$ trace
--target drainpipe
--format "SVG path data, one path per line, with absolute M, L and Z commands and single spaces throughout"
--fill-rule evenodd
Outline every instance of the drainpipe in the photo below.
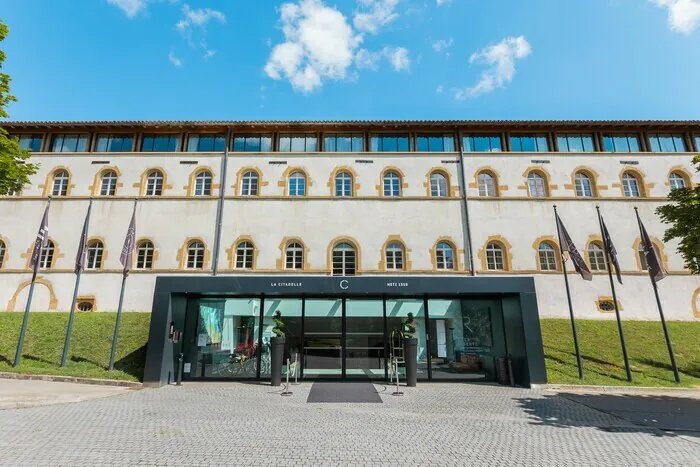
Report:
M 473 250 L 472 246 L 470 222 L 467 198 L 467 186 L 465 181 L 465 177 L 463 138 L 462 132 L 458 130 L 458 139 L 457 143 L 459 148 L 459 165 L 458 178 L 460 186 L 460 193 L 464 223 L 463 227 L 464 241 L 466 249 L 465 256 L 465 260 L 468 264 L 469 270 L 471 276 L 475 275 L 473 264 Z
M 226 182 L 227 180 L 227 167 L 230 142 L 230 128 L 228 128 L 226 133 L 224 154 L 222 158 L 220 170 L 220 179 L 219 198 L 217 202 L 217 208 L 215 229 L 215 233 L 212 269 L 212 275 L 216 277 L 218 270 L 218 265 L 220 245 L 224 202 Z

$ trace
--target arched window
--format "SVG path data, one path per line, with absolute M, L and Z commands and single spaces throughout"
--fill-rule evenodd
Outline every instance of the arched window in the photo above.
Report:
M 154 246 L 152 242 L 147 240 L 144 240 L 139 243 L 137 247 L 137 254 L 136 269 L 141 269 L 145 270 L 152 269 L 153 265 L 154 257 Z
M 4 261 L 6 250 L 6 246 L 4 242 L 2 241 L 0 241 L 0 269 L 1 269 L 4 263 Z
M 53 179 L 52 196 L 67 196 L 68 189 L 69 183 L 69 175 L 67 171 L 63 170 L 59 170 L 54 174 Z
M 162 196 L 164 178 L 162 173 L 158 169 L 150 172 L 147 176 L 147 182 L 145 196 Z
M 401 178 L 399 174 L 393 171 L 389 171 L 384 174 L 383 179 L 383 192 L 384 196 L 391 197 L 396 197 L 401 196 Z
M 577 172 L 575 175 L 575 183 L 576 195 L 579 197 L 593 197 L 593 191 L 591 178 L 586 174 L 582 172 Z
M 101 269 L 103 260 L 104 250 L 104 246 L 102 242 L 98 240 L 94 240 L 88 244 L 87 253 L 87 260 L 86 269 Z
M 677 172 L 673 172 L 672 174 L 671 172 L 669 179 L 671 190 L 682 188 L 686 188 L 686 183 L 685 179 L 682 175 Z
M 499 245 L 492 242 L 487 245 L 486 250 L 486 261 L 488 270 L 504 270 L 504 257 L 503 248 Z
M 332 276 L 354 276 L 356 273 L 356 261 L 357 261 L 355 248 L 351 245 L 347 243 L 339 243 L 333 248 L 332 255 Z
M 47 246 L 41 250 L 40 263 L 40 269 L 50 269 L 53 265 L 54 256 L 55 250 L 55 244 L 50 239 Z
M 479 196 L 484 197 L 496 197 L 497 195 L 496 182 L 494 176 L 487 172 L 481 172 L 478 176 L 478 184 Z
M 292 242 L 287 245 L 286 250 L 285 257 L 285 268 L 288 269 L 303 270 L 303 261 L 304 251 L 303 247 L 300 243 L 296 242 Z
M 205 248 L 203 243 L 199 241 L 193 241 L 188 244 L 187 251 L 187 263 L 186 265 L 187 269 L 203 269 L 204 264 L 204 260 Z
M 387 245 L 386 250 L 386 270 L 404 270 L 404 250 L 401 244 L 397 242 L 392 242 Z
M 107 170 L 102 174 L 101 179 L 100 196 L 115 196 L 116 192 L 118 178 L 117 173 L 113 170 Z
M 547 190 L 546 183 L 543 177 L 539 173 L 535 172 L 531 172 L 528 176 L 528 188 L 530 197 L 537 198 L 542 198 L 547 196 Z
M 306 196 L 306 176 L 301 172 L 293 172 L 289 177 L 289 196 Z
M 211 196 L 212 176 L 211 172 L 205 170 L 198 173 L 195 178 L 195 185 L 194 196 Z
M 335 175 L 335 197 L 348 197 L 352 196 L 353 191 L 352 187 L 353 183 L 353 179 L 352 175 L 347 172 L 342 171 Z
M 629 172 L 625 172 L 622 178 L 624 194 L 625 197 L 641 197 L 639 186 L 639 182 L 636 176 Z
M 241 188 L 241 196 L 257 196 L 258 194 L 259 179 L 258 174 L 254 171 L 248 171 L 243 174 Z
M 235 269 L 252 269 L 253 265 L 254 247 L 252 243 L 247 241 L 243 241 L 238 244 L 236 248 L 235 255 Z
M 605 271 L 607 270 L 604 251 L 603 250 L 602 245 L 597 242 L 591 242 L 588 248 L 588 255 L 590 266 L 592 271 Z
M 448 191 L 449 189 L 446 176 L 444 174 L 437 172 L 433 172 L 430 176 L 430 192 L 432 197 L 446 197 L 449 195 Z
M 454 251 L 451 245 L 445 242 L 441 242 L 436 245 L 436 265 L 438 270 L 454 270 Z
M 538 248 L 538 252 L 540 267 L 541 271 L 554 271 L 558 270 L 557 261 L 557 257 L 555 247 L 551 244 L 547 242 L 541 242 Z

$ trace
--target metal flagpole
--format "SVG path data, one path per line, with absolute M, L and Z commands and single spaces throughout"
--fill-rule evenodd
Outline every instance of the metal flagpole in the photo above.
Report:
M 560 249 L 560 254 L 567 296 L 571 322 L 574 344 L 576 355 L 578 368 L 579 378 L 583 380 L 584 375 L 576 327 L 568 279 L 566 266 L 566 262 L 564 259 L 564 254 L 562 246 L 561 233 L 559 227 L 559 223 L 557 219 L 557 208 L 554 204 L 555 221 L 556 223 Z
M 89 225 L 91 210 L 93 202 L 93 198 L 91 197 L 87 212 L 83 230 L 81 234 L 81 238 L 76 259 L 76 279 L 66 335 L 62 357 L 60 366 L 63 367 L 66 365 L 69 349 L 77 299 L 82 271 L 84 267 L 84 263 L 87 245 L 87 237 Z
M 609 280 L 612 292 L 614 306 L 617 322 L 620 339 L 623 353 L 623 357 L 626 371 L 627 380 L 632 383 L 632 375 L 625 341 L 618 304 L 612 273 L 612 264 L 610 260 L 610 256 L 604 230 L 599 206 L 596 207 L 603 242 L 605 259 L 608 272 Z
M 134 205 L 131 222 L 128 229 L 120 260 L 124 268 L 119 301 L 116 319 L 109 365 L 108 369 L 111 371 L 114 369 L 114 364 L 118 338 L 118 333 L 122 311 L 126 280 L 128 276 L 131 265 L 135 240 L 135 218 L 136 208 L 138 201 L 136 197 Z
M 27 300 L 21 329 L 16 350 L 16 353 L 13 365 L 15 367 L 19 366 L 21 359 L 21 353 L 28 323 L 28 319 L 37 275 L 39 269 L 41 265 L 41 258 L 43 249 L 48 243 L 48 216 L 51 199 L 49 195 L 47 205 L 40 225 L 30 263 L 33 262 L 33 273 Z
M 673 350 L 662 307 L 655 278 L 652 275 L 650 270 L 650 280 L 651 280 L 658 308 L 666 342 L 674 375 L 676 384 L 681 382 Z M 638 208 L 634 207 L 643 241 L 648 236 L 644 230 L 638 212 Z

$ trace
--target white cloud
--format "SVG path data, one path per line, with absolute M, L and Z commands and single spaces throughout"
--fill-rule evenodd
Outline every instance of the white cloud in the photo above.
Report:
M 436 0 L 437 6 L 439 7 L 443 5 L 445 5 L 452 2 L 452 0 Z
M 488 46 L 484 49 L 473 54 L 469 59 L 470 63 L 480 63 L 490 66 L 482 74 L 478 83 L 474 86 L 455 90 L 456 99 L 461 100 L 490 92 L 497 88 L 503 88 L 507 83 L 511 82 L 515 74 L 515 62 L 526 57 L 531 54 L 532 49 L 524 36 L 503 38 L 499 43 Z
M 355 61 L 357 68 L 362 69 L 366 69 L 377 70 L 379 67 L 379 63 L 383 57 L 382 52 L 373 52 L 366 49 L 360 49 L 357 53 L 355 57 Z
M 410 69 L 411 61 L 408 54 L 408 50 L 403 47 L 397 47 L 393 48 L 385 47 L 383 50 L 384 55 L 388 58 L 392 66 L 395 71 L 407 71 Z
M 107 0 L 108 4 L 114 5 L 123 10 L 128 17 L 131 18 L 135 17 L 138 13 L 146 7 L 147 0 Z
M 321 86 L 324 79 L 341 80 L 348 76 L 348 71 L 355 59 L 355 53 L 362 41 L 362 35 L 356 33 L 348 23 L 347 18 L 336 9 L 326 6 L 322 0 L 301 0 L 297 3 L 284 3 L 279 10 L 285 41 L 273 48 L 265 68 L 266 75 L 276 80 L 287 78 L 295 89 L 308 93 Z
M 438 53 L 442 53 L 440 52 L 447 51 L 453 44 L 453 40 L 451 37 L 448 41 L 443 39 L 437 40 L 432 43 L 432 48 Z
M 182 10 L 184 18 L 183 21 L 189 25 L 202 27 L 207 25 L 210 21 L 215 20 L 225 24 L 226 18 L 222 12 L 208 8 L 192 9 L 188 4 L 184 4 Z
M 358 31 L 376 34 L 380 27 L 384 26 L 394 21 L 398 16 L 395 10 L 400 0 L 358 0 L 358 3 L 362 6 L 361 11 L 356 11 L 353 21 L 355 27 Z
M 444 92 L 444 88 L 443 85 L 438 85 L 436 89 L 436 93 L 441 94 Z
M 648 0 L 660 7 L 664 7 L 668 9 L 668 21 L 672 30 L 678 32 L 688 35 L 700 26 L 700 0 Z
M 208 49 L 203 56 L 203 59 L 206 61 L 214 57 L 216 53 L 216 51 L 211 49 Z
M 179 68 L 183 66 L 183 61 L 177 57 L 176 57 L 172 51 L 168 55 L 168 60 L 175 66 Z

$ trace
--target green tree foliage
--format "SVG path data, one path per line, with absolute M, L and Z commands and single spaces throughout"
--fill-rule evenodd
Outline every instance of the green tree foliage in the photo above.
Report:
M 672 225 L 664 234 L 664 242 L 674 239 L 679 239 L 679 246 L 678 250 L 684 258 L 685 264 L 694 274 L 700 274 L 700 185 L 693 187 L 673 189 L 667 198 L 674 203 L 659 207 L 656 212 L 661 218 L 663 222 Z M 696 170 L 700 173 L 700 154 L 693 159 Z
M 18 142 L 9 136 L 5 129 L 0 128 L 0 194 L 6 194 L 12 191 L 19 192 L 29 181 L 29 177 L 37 171 L 38 166 L 27 162 L 31 154 L 26 150 L 20 149 Z M 6 108 L 9 103 L 18 101 L 10 92 L 10 85 L 11 79 L 9 75 L 0 71 L 0 119 L 9 117 Z M 10 29 L 0 20 L 0 43 L 4 40 Z M 6 57 L 5 53 L 0 49 L 0 70 Z

